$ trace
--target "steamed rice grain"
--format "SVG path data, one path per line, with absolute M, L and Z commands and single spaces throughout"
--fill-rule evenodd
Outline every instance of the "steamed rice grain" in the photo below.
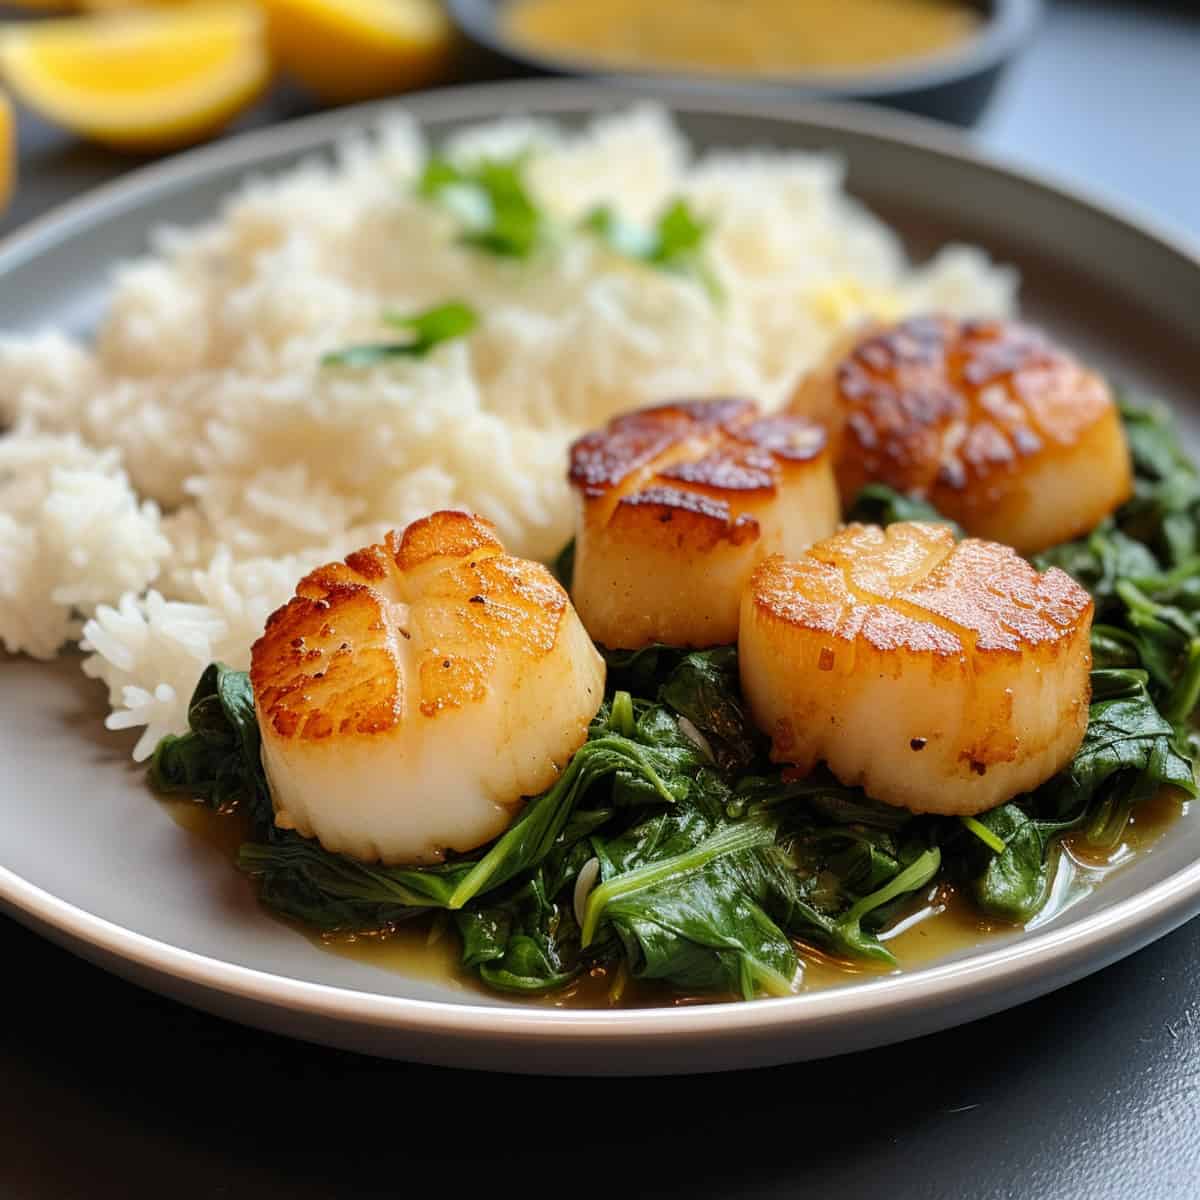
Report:
M 511 551 L 547 560 L 572 533 L 563 455 L 569 439 L 624 409 L 682 395 L 743 394 L 775 407 L 843 330 L 858 320 L 935 309 L 986 316 L 1012 313 L 1016 277 L 975 249 L 951 246 L 920 268 L 910 266 L 894 233 L 845 195 L 840 162 L 828 155 L 754 150 L 693 159 L 684 139 L 662 110 L 644 106 L 571 135 L 544 121 L 506 121 L 459 133 L 444 150 L 462 160 L 530 151 L 528 177 L 542 204 L 563 230 L 600 202 L 644 223 L 681 195 L 713 226 L 706 251 L 724 294 L 719 303 L 694 281 L 629 262 L 589 235 L 569 231 L 528 262 L 494 258 L 459 244 L 454 219 L 413 192 L 427 152 L 417 126 L 402 117 L 345 144 L 333 161 L 312 159 L 273 178 L 251 180 L 205 227 L 156 233 L 150 254 L 117 272 L 106 318 L 90 348 L 53 331 L 0 340 L 0 416 L 12 430 L 0 440 L 0 638 L 8 650 L 46 656 L 83 634 L 87 673 L 108 685 L 113 727 L 143 727 L 136 757 L 186 725 L 186 701 L 201 670 L 214 657 L 242 667 L 269 611 L 288 599 L 301 573 L 436 508 L 465 507 L 493 519 Z M 324 351 L 385 336 L 382 310 L 416 311 L 454 298 L 468 301 L 482 316 L 477 332 L 422 359 L 352 370 L 320 367 Z

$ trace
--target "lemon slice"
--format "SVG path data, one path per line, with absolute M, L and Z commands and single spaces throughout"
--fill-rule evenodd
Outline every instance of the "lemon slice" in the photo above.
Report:
M 0 67 L 15 94 L 44 116 L 94 140 L 125 149 L 148 150 L 188 144 L 218 130 L 258 96 L 270 78 L 270 60 L 262 14 L 257 6 L 246 2 L 190 5 L 48 21 L 9 28 L 0 42 Z
M 272 47 L 280 64 L 327 102 L 342 103 L 372 98 L 433 83 L 446 72 L 454 45 L 454 31 L 438 0 L 263 0 L 269 16 Z
M 0 212 L 6 207 L 11 197 L 16 175 L 16 133 L 14 117 L 11 104 L 6 96 L 0 93 Z

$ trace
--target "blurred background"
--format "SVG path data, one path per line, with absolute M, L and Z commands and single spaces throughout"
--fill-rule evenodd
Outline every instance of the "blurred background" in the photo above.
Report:
M 855 99 L 902 108 L 968 128 L 984 147 L 1095 188 L 1161 220 L 1200 232 L 1200 156 L 1188 153 L 1200 104 L 1200 5 L 1103 0 L 681 0 L 650 5 L 643 0 L 199 0 L 27 0 L 0 6 L 0 231 L 12 230 L 56 203 L 149 160 L 202 141 L 332 106 L 430 87 L 512 76 L 569 73 L 651 77 L 669 89 L 709 88 L 725 94 Z

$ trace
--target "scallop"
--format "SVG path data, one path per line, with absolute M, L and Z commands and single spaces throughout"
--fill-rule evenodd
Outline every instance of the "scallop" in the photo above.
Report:
M 956 543 L 946 526 L 900 522 L 885 529 L 852 524 L 795 560 L 773 555 L 756 568 L 743 600 L 739 649 L 741 681 L 753 717 L 771 740 L 771 757 L 806 772 L 823 760 L 840 781 L 884 802 L 919 812 L 966 815 L 984 811 L 1040 784 L 1070 763 L 1082 740 L 1088 719 L 1092 597 L 1057 568 L 1040 574 L 1011 548 L 973 538 Z
M 1029 326 L 999 320 L 965 321 L 939 316 L 917 318 L 874 331 L 835 351 L 828 364 L 801 384 L 791 408 L 828 424 L 837 444 L 837 478 L 844 502 L 849 504 L 863 485 L 876 481 L 924 498 L 974 536 L 1006 543 L 1025 554 L 1084 535 L 1132 494 L 1132 467 L 1118 411 L 1106 382 Z
M 628 413 L 576 442 L 571 449 L 569 477 L 579 499 L 573 599 L 590 634 L 607 647 L 636 649 L 656 642 L 701 648 L 735 641 L 741 593 L 755 563 L 772 552 L 794 555 L 836 528 L 839 518 L 838 497 L 823 429 L 803 419 L 788 415 L 765 416 L 748 400 L 731 399 L 672 403 Z
M 317 838 L 326 849 L 373 862 L 427 864 L 442 860 L 447 851 L 467 852 L 501 834 L 522 808 L 524 798 L 549 788 L 582 742 L 603 697 L 605 668 L 561 586 L 542 565 L 507 555 L 489 523 L 466 513 L 444 510 L 301 579 L 294 598 L 272 615 L 252 651 L 251 677 L 277 826 Z

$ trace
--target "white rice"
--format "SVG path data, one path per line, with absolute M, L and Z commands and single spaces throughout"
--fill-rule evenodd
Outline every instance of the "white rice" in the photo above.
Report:
M 83 633 L 86 671 L 109 686 L 112 728 L 145 726 L 135 757 L 145 757 L 162 734 L 186 727 L 186 698 L 212 657 L 243 667 L 267 613 L 287 599 L 301 573 L 438 507 L 465 507 L 490 517 L 513 552 L 548 559 L 572 533 L 563 454 L 569 439 L 623 409 L 680 395 L 738 393 L 776 407 L 843 329 L 858 320 L 935 309 L 982 316 L 1011 314 L 1017 278 L 974 248 L 950 246 L 923 267 L 909 265 L 895 235 L 843 193 L 841 165 L 832 156 L 761 151 L 714 154 L 696 161 L 666 114 L 645 106 L 572 135 L 543 122 L 503 121 L 458 135 L 446 149 L 461 160 L 533 147 L 528 176 L 542 204 L 564 226 L 600 202 L 645 223 L 679 195 L 715 224 L 707 250 L 725 297 L 717 304 L 697 282 L 625 261 L 587 234 L 569 233 L 529 262 L 499 259 L 460 245 L 452 217 L 413 194 L 426 152 L 417 126 L 402 117 L 342 147 L 334 162 L 317 159 L 243 187 L 207 226 L 157 231 L 150 255 L 120 268 L 95 346 L 80 345 L 56 332 L 0 340 L 0 419 L 11 429 L 0 441 L 0 638 L 7 650 L 47 657 Z M 321 369 L 323 351 L 383 336 L 381 310 L 416 311 L 452 298 L 467 300 L 483 318 L 476 332 L 428 356 L 364 370 Z

